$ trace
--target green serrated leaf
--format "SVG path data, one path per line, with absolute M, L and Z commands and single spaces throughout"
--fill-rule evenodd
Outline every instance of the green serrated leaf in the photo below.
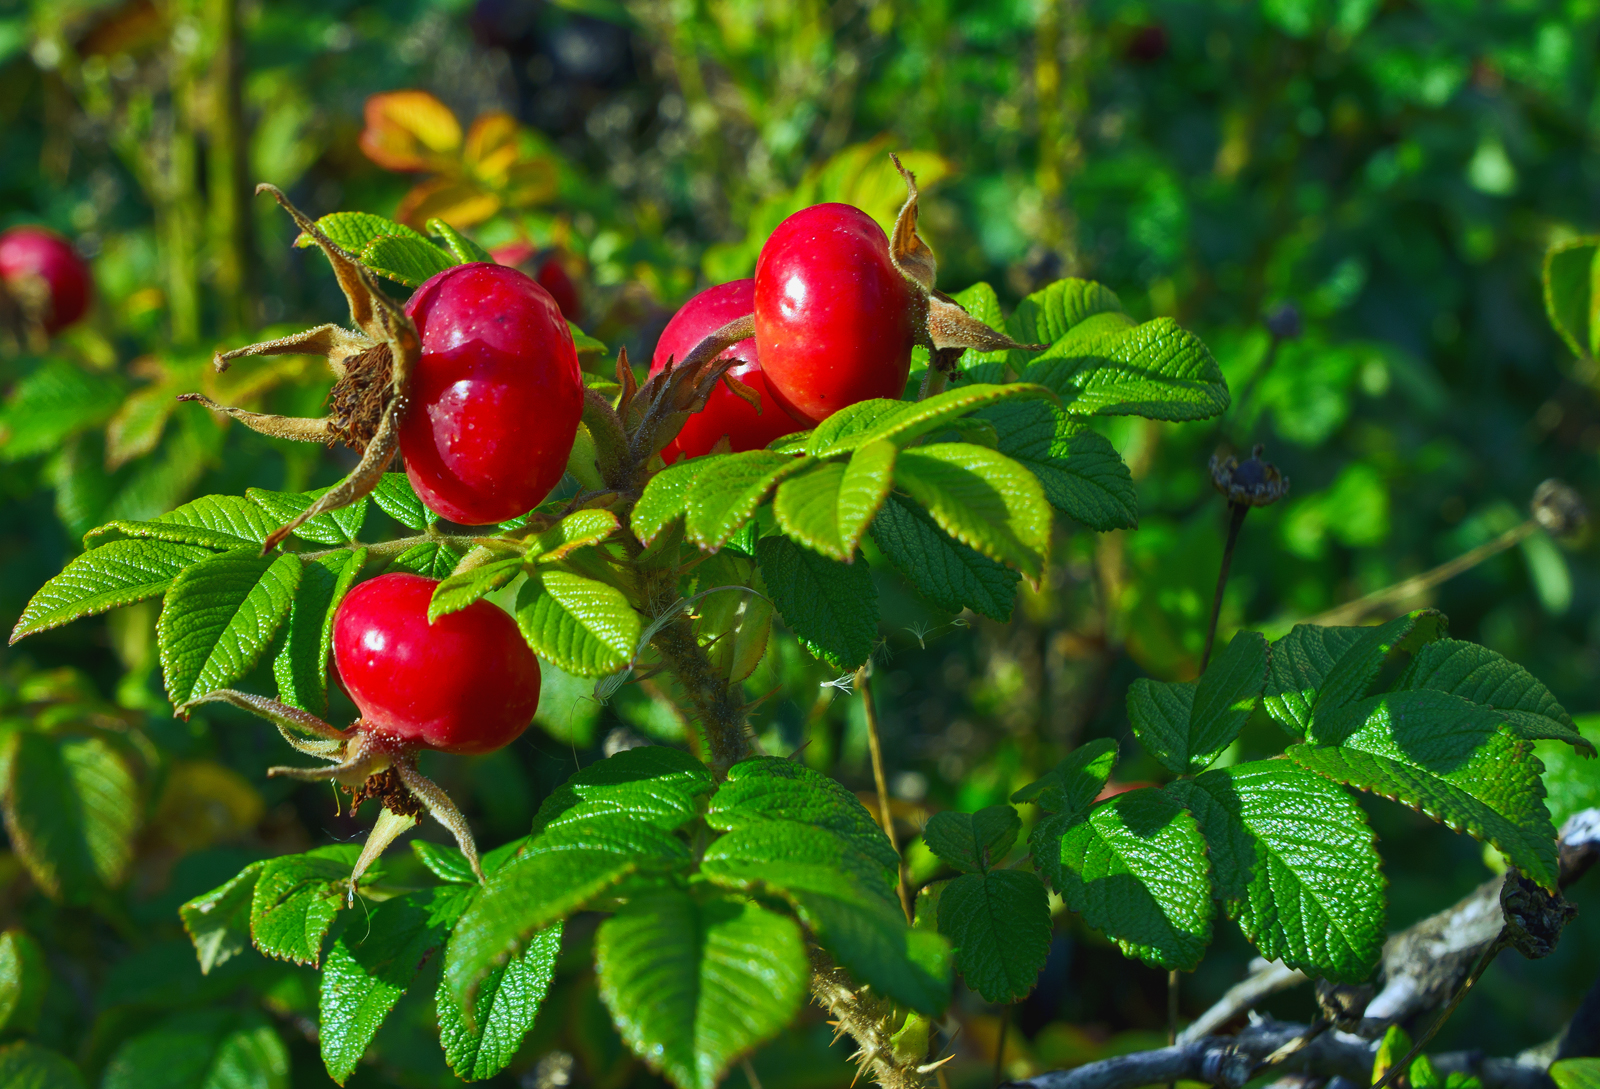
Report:
M 327 1073 L 336 1084 L 343 1085 L 360 1061 L 383 1022 L 428 959 L 441 948 L 475 890 L 470 887 L 447 885 L 391 898 L 372 908 L 365 928 L 349 928 L 332 945 L 320 975 L 318 1042 Z
M 1556 886 L 1556 833 L 1545 805 L 1540 763 L 1532 757 L 1533 744 L 1506 731 L 1500 714 L 1451 694 L 1427 690 L 1394 692 L 1349 704 L 1315 717 L 1312 744 L 1291 744 L 1286 753 L 1296 763 L 1333 780 L 1384 795 L 1415 808 L 1458 831 L 1464 830 L 1490 843 L 1531 878 L 1552 891 Z
M 1142 746 L 1164 766 L 1177 774 L 1187 774 L 1189 769 L 1188 736 L 1197 682 L 1164 682 L 1138 677 L 1130 687 L 1127 698 L 1127 712 L 1135 734 Z
M 1010 805 L 1003 804 L 987 807 L 972 814 L 947 811 L 935 814 L 922 830 L 925 845 L 947 863 L 964 872 L 986 871 L 1003 863 L 1021 829 L 1020 818 Z
M 133 841 L 142 813 L 137 782 L 129 759 L 121 750 L 99 737 L 56 737 L 34 732 L 13 732 L 5 740 L 0 762 L 6 773 L 3 795 L 5 825 L 12 847 L 39 888 L 55 900 L 76 904 L 88 903 L 99 889 L 119 886 L 133 859 Z
M 293 531 L 293 536 L 308 541 L 334 546 L 349 544 L 358 540 L 365 521 L 368 503 L 365 497 L 351 505 L 319 515 L 303 523 Z M 304 493 L 285 493 L 250 487 L 245 496 L 263 509 L 269 519 L 276 525 L 288 524 L 329 489 L 320 489 Z
M 361 262 L 374 272 L 411 288 L 417 287 L 434 275 L 459 264 L 454 258 L 439 247 L 423 238 L 394 235 L 385 235 L 372 239 L 360 253 Z
M 707 550 L 718 550 L 750 519 L 759 505 L 779 482 L 806 468 L 811 460 L 757 450 L 729 455 L 719 459 L 696 476 L 684 502 L 686 537 Z
M 430 623 L 442 616 L 461 610 L 508 584 L 523 571 L 524 561 L 520 554 L 486 563 L 470 570 L 449 576 L 436 586 L 429 603 L 428 618 Z
M 0 1031 L 8 1034 L 31 1033 L 37 1024 L 49 978 L 49 970 L 43 950 L 27 932 L 16 926 L 0 933 Z
M 253 862 L 219 887 L 189 901 L 180 907 L 179 914 L 194 946 L 203 975 L 251 947 L 250 916 L 256 885 L 263 862 Z
M 1271 644 L 1268 680 L 1265 692 L 1264 705 L 1270 716 L 1294 736 L 1304 737 L 1310 725 L 1312 707 L 1324 678 L 1336 663 L 1370 629 L 1358 627 L 1328 627 L 1302 624 L 1296 626 L 1286 635 Z
M 1052 516 L 1038 480 L 1025 468 L 995 450 L 964 443 L 944 443 L 902 450 L 894 468 L 895 483 L 926 508 L 944 532 L 989 558 L 1016 567 L 1025 577 L 1038 581 L 1049 556 Z
M 176 1013 L 154 1027 L 124 1040 L 106 1065 L 100 1089 L 232 1089 L 237 1086 L 255 1089 L 289 1089 L 289 1053 L 272 1027 L 259 1013 L 239 1013 L 227 1008 L 207 1008 Z
M 56 1052 L 26 1040 L 19 1040 L 0 1047 L 0 1084 L 17 1089 L 85 1089 L 85 1083 L 77 1068 L 65 1057 Z
M 1192 970 L 1199 962 L 1211 937 L 1212 902 L 1205 844 L 1193 817 L 1161 788 L 1146 788 L 1123 793 L 1094 808 L 1085 819 L 1056 815 L 1041 822 L 1031 839 L 1037 870 L 1089 924 L 1116 941 L 1124 953 L 1160 967 Z
M 921 507 L 891 493 L 874 521 L 871 530 L 875 542 L 895 567 L 901 571 L 924 596 L 939 606 L 955 613 L 967 608 L 1005 623 L 1010 619 L 1020 574 L 947 535 Z
M 953 420 L 984 407 L 1006 401 L 1054 398 L 1054 393 L 1043 387 L 1024 383 L 986 384 L 964 384 L 921 401 L 909 402 L 880 399 L 858 402 L 831 415 L 811 432 L 805 450 L 814 456 L 833 456 L 850 452 L 877 440 L 891 440 L 902 447 L 923 436 L 946 427 Z
M 981 417 L 995 426 L 998 450 L 1024 466 L 1038 478 L 1048 503 L 1060 511 L 1097 531 L 1138 527 L 1138 496 L 1129 470 L 1109 440 L 1055 406 L 1036 400 L 993 406 L 982 411 Z
M 359 846 L 342 844 L 267 860 L 258 872 L 251 902 L 250 923 L 252 942 L 265 956 L 315 967 L 320 963 L 322 941 L 348 894 L 350 874 L 360 851 Z M 368 869 L 366 879 L 376 879 L 377 871 Z
M 567 672 L 582 676 L 603 676 L 616 671 L 632 661 L 642 630 L 641 620 L 620 591 L 609 585 L 564 571 L 547 569 L 530 575 L 518 595 L 515 618 L 525 638 L 535 652 Z
M 630 529 L 642 543 L 649 545 L 664 528 L 685 514 L 691 490 L 700 474 L 721 461 L 723 457 L 713 455 L 705 457 L 685 459 L 665 468 L 651 477 L 630 515 Z
M 756 556 L 777 610 L 802 644 L 814 656 L 841 670 L 853 670 L 866 661 L 877 641 L 877 593 L 866 563 L 844 564 L 824 557 L 778 535 L 759 539 Z
M 1123 313 L 1123 308 L 1116 294 L 1099 283 L 1068 277 L 1053 283 L 1023 299 L 1006 325 L 1006 331 L 1018 342 L 1053 344 L 1085 320 L 1102 313 Z
M 427 241 L 422 235 L 410 227 L 374 214 L 354 211 L 330 213 L 317 220 L 317 227 L 338 246 L 359 256 L 369 243 L 378 238 L 392 236 Z M 294 240 L 298 248 L 308 248 L 317 245 L 309 235 L 301 234 Z
M 686 752 L 665 746 L 643 746 L 620 752 L 582 768 L 549 794 L 541 805 L 533 821 L 533 835 L 598 819 L 616 819 L 632 824 L 647 823 L 665 831 L 674 831 L 698 815 L 701 798 L 716 786 L 709 770 Z
M 32 597 L 9 636 L 11 644 L 34 633 L 65 625 L 73 620 L 164 594 L 177 576 L 188 567 L 216 553 L 206 547 L 153 540 L 122 540 L 103 545 L 72 560 L 61 573 L 51 579 Z
M 1010 799 L 1014 804 L 1033 803 L 1045 811 L 1075 818 L 1088 810 L 1105 786 L 1117 760 L 1118 746 L 1113 739 L 1096 739 L 1073 750 L 1061 763 L 1040 779 L 1016 791 Z
M 601 925 L 596 936 L 595 954 L 600 993 L 628 1046 L 680 1089 L 714 1089 L 731 1063 L 780 1031 L 800 1012 L 810 971 L 800 933 L 793 920 L 753 904 L 716 896 L 703 902 L 678 889 L 662 889 L 634 899 Z
M 604 355 L 608 353 L 608 349 L 604 342 L 586 333 L 575 323 L 569 320 L 567 324 L 573 337 L 576 351 L 581 356 L 588 354 Z M 589 380 L 590 376 L 586 375 L 585 381 L 590 387 L 600 389 L 607 397 L 614 397 L 621 387 L 602 379 L 594 383 Z
M 442 980 L 435 997 L 441 1044 L 449 1064 L 457 1076 L 467 1081 L 484 1080 L 497 1074 L 511 1062 L 534 1021 L 553 980 L 564 926 L 557 922 L 531 936 L 524 950 L 505 964 L 492 970 L 477 989 L 472 1018 L 465 1017 L 450 988 Z
M 1360 629 L 1360 635 L 1322 677 L 1312 704 L 1312 731 L 1315 729 L 1317 715 L 1363 698 L 1390 655 L 1400 649 L 1415 649 L 1443 635 L 1446 621 L 1436 610 L 1418 610 L 1376 626 Z
M 1154 419 L 1176 421 L 1209 418 L 1226 410 L 1231 398 L 1219 367 L 1204 344 L 1169 318 L 1159 318 L 1136 326 L 1104 329 L 1095 335 L 1068 335 L 1034 358 L 1023 373 L 1024 381 L 1040 384 L 1060 395 L 1065 411 L 1077 415 L 1138 415 Z
M 1174 755 L 1187 763 L 1178 774 L 1197 774 L 1210 765 L 1237 737 L 1261 696 L 1269 672 L 1269 649 L 1266 639 L 1258 632 L 1240 631 L 1210 665 L 1199 681 L 1194 693 L 1182 750 Z
M 83 539 L 85 549 L 92 549 L 118 540 L 146 539 L 195 544 L 216 550 L 242 547 L 256 543 L 231 533 L 221 532 L 203 527 L 164 522 L 116 520 L 90 530 Z
M 223 495 L 212 495 L 196 499 L 156 518 L 157 523 L 194 527 L 228 535 L 245 542 L 262 545 L 279 524 L 260 507 L 241 496 Z
M 1553 244 L 1545 255 L 1542 273 L 1543 294 L 1548 318 L 1556 331 L 1579 359 L 1592 359 L 1600 354 L 1600 238 L 1580 237 Z
M 540 563 L 554 562 L 581 548 L 592 546 L 604 541 L 619 529 L 619 523 L 613 512 L 602 510 L 583 510 L 572 513 L 539 535 L 531 544 L 528 555 L 534 561 Z
M 1404 689 L 1430 689 L 1449 692 L 1504 713 L 1508 726 L 1517 736 L 1531 740 L 1562 740 L 1592 757 L 1596 748 L 1576 730 L 1573 721 L 1551 692 L 1528 671 L 1486 647 L 1463 641 L 1440 639 L 1421 648 L 1396 687 Z
M 453 546 L 444 542 L 426 541 L 414 546 L 393 559 L 385 571 L 400 571 L 416 574 L 435 580 L 442 580 L 450 576 L 465 554 Z
M 837 462 L 827 462 L 814 467 L 811 471 L 784 481 L 779 487 L 773 501 L 773 513 L 780 529 L 791 539 L 835 561 L 845 563 L 853 560 L 854 550 L 847 552 L 839 534 L 838 513 L 841 486 L 846 472 L 845 464 Z
M 956 965 L 969 986 L 990 1002 L 1007 1003 L 1019 1001 L 1031 992 L 1048 955 L 1052 931 L 1047 893 L 1038 875 L 1016 870 L 998 870 L 985 873 L 966 873 L 947 883 L 939 898 L 937 912 L 939 932 L 949 939 L 954 949 Z
M 1600 1058 L 1569 1058 L 1553 1063 L 1549 1069 L 1549 1075 L 1559 1089 L 1600 1089 Z
M 66 360 L 50 359 L 17 383 L 0 410 L 0 461 L 15 461 L 58 450 L 72 437 L 109 419 L 122 404 L 127 385 L 117 376 L 105 373 L 93 374 Z
M 226 687 L 247 673 L 271 642 L 286 615 L 302 577 L 302 560 L 292 553 L 261 555 L 252 549 L 239 549 L 211 556 L 183 570 L 170 587 L 157 626 L 157 639 L 168 696 L 175 707 L 182 707 L 195 697 Z
M 328 668 L 332 647 L 333 621 L 339 605 L 361 571 L 367 555 L 365 547 L 347 551 L 338 551 L 305 562 L 300 585 L 291 603 L 280 646 L 272 664 L 280 701 L 322 717 L 326 717 Z
M 1194 815 L 1207 841 L 1216 886 L 1228 915 L 1267 958 L 1338 981 L 1361 982 L 1371 976 L 1385 940 L 1385 879 L 1363 810 L 1343 789 L 1285 760 L 1264 760 L 1211 771 L 1167 787 Z
M 369 497 L 379 508 L 402 525 L 420 533 L 438 520 L 438 516 L 425 506 L 415 492 L 405 473 L 385 473 Z
M 435 217 L 428 220 L 425 225 L 428 232 L 443 243 L 443 247 L 460 263 L 494 263 L 494 259 L 490 253 L 477 243 L 442 219 Z

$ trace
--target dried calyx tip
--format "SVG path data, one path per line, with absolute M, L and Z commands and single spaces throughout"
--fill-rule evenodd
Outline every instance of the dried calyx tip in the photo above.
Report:
M 1587 509 L 1582 499 L 1576 491 L 1564 482 L 1551 478 L 1541 483 L 1536 490 L 1530 503 L 1531 514 L 1540 526 L 1552 535 L 1561 538 L 1577 537 L 1587 528 Z
M 1267 506 L 1281 499 L 1289 489 L 1289 479 L 1281 474 L 1277 467 L 1263 459 L 1264 445 L 1258 444 L 1252 449 L 1250 457 L 1242 461 L 1233 456 L 1212 455 L 1210 469 L 1214 486 L 1235 506 Z

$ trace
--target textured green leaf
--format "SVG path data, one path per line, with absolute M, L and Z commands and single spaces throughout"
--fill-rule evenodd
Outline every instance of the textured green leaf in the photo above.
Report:
M 1445 620 L 1436 610 L 1419 610 L 1379 625 L 1360 629 L 1360 635 L 1327 671 L 1321 680 L 1312 704 L 1312 729 L 1317 715 L 1365 697 L 1384 664 L 1397 649 L 1416 649 L 1444 634 Z
M 847 551 L 839 533 L 838 514 L 841 487 L 846 473 L 845 465 L 838 462 L 828 462 L 816 466 L 810 471 L 784 481 L 779 487 L 773 501 L 773 511 L 779 527 L 789 538 L 822 555 L 841 563 L 851 562 L 854 549 Z
M 926 598 L 953 613 L 968 608 L 1002 622 L 1009 621 L 1021 575 L 947 535 L 924 509 L 891 493 L 872 524 L 872 536 L 880 549 Z
M 665 746 L 645 746 L 622 751 L 580 769 L 546 797 L 533 820 L 533 835 L 598 819 L 614 819 L 630 824 L 646 823 L 665 831 L 677 830 L 699 813 L 700 798 L 713 790 L 715 783 L 710 771 L 686 752 Z
M 32 1032 L 36 1026 L 50 976 L 44 953 L 37 942 L 24 930 L 13 927 L 0 934 L 0 1031 L 11 1034 Z
M 1385 937 L 1385 879 L 1362 808 L 1340 787 L 1285 760 L 1265 760 L 1214 770 L 1167 787 L 1196 818 L 1208 844 L 1215 883 L 1227 913 L 1264 955 L 1311 974 L 1348 982 L 1364 982 L 1376 965 Z
M 984 407 L 1002 402 L 1055 397 L 1049 389 L 1024 383 L 990 384 L 970 383 L 958 386 L 921 401 L 908 402 L 880 399 L 859 402 L 831 415 L 812 431 L 806 447 L 807 453 L 817 456 L 832 456 L 850 452 L 877 440 L 891 440 L 898 446 L 905 446 L 918 438 L 946 427 L 954 420 Z
M 365 564 L 366 548 L 334 552 L 305 562 L 300 585 L 293 599 L 273 666 L 279 701 L 326 718 L 328 665 L 332 649 L 333 621 L 339 605 Z
M 386 234 L 370 241 L 360 255 L 362 263 L 378 274 L 412 288 L 417 287 L 437 273 L 454 266 L 458 263 L 451 255 L 425 239 Z
M 1549 1069 L 1549 1075 L 1559 1089 L 1600 1089 L 1600 1058 L 1569 1058 L 1553 1063 Z
M 560 570 L 546 570 L 530 575 L 517 597 L 516 620 L 532 650 L 567 672 L 582 676 L 603 676 L 626 666 L 636 651 L 642 628 L 640 619 L 621 592 L 610 585 Z
M 251 947 L 250 918 L 255 889 L 263 862 L 253 862 L 219 887 L 189 901 L 180 907 L 180 916 L 194 946 L 203 974 Z
M 89 903 L 97 889 L 115 887 L 123 881 L 133 857 L 133 841 L 142 812 L 137 783 L 129 760 L 123 752 L 99 737 L 54 737 L 34 732 L 16 732 L 6 739 L 0 761 L 8 781 L 3 784 L 4 819 L 11 845 L 37 885 L 51 898 L 75 904 Z
M 731 1063 L 780 1031 L 800 1011 L 810 969 L 795 921 L 751 903 L 718 897 L 702 902 L 678 889 L 662 889 L 634 899 L 601 925 L 596 935 L 595 956 L 600 993 L 628 1046 L 681 1089 L 714 1089 Z
M 520 554 L 501 559 L 492 560 L 470 570 L 451 575 L 436 586 L 429 604 L 428 617 L 430 623 L 442 616 L 461 610 L 510 583 L 523 569 L 524 560 Z
M 600 543 L 616 532 L 620 526 L 615 514 L 605 510 L 581 510 L 568 515 L 555 525 L 544 531 L 530 544 L 529 557 L 539 563 L 554 562 L 579 549 Z
M 1127 698 L 1128 715 L 1135 734 L 1143 747 L 1165 767 L 1177 774 L 1187 774 L 1189 770 L 1188 738 L 1197 682 L 1162 682 L 1139 677 L 1130 686 Z
M 463 557 L 463 553 L 445 542 L 427 541 L 414 546 L 393 559 L 386 570 L 408 572 L 439 581 L 449 577 Z
M 392 898 L 372 907 L 365 928 L 348 928 L 332 945 L 320 975 L 318 1043 L 329 1077 L 341 1086 L 353 1072 L 390 1011 L 415 978 L 424 963 L 440 949 L 474 891 L 471 887 L 446 885 Z
M 1052 928 L 1046 889 L 1036 874 L 1013 870 L 997 870 L 984 873 L 966 873 L 949 882 L 941 892 L 937 912 L 939 932 L 949 939 L 954 949 L 957 967 L 968 985 L 992 1003 L 1018 1002 L 1032 990 L 1048 955 Z
M 1194 820 L 1172 797 L 1157 787 L 1123 793 L 1094 808 L 1086 819 L 1070 820 L 1064 813 L 1042 820 L 1032 839 L 1037 870 L 1088 923 L 1117 942 L 1124 953 L 1161 967 L 1191 970 L 1198 964 L 1211 937 L 1212 904 L 1205 843 Z
M 646 485 L 630 516 L 630 529 L 642 543 L 650 544 L 661 531 L 686 512 L 690 494 L 699 476 L 730 456 L 712 456 L 684 459 L 654 474 Z
M 1059 395 L 1067 412 L 1074 414 L 1133 415 L 1172 421 L 1201 419 L 1221 414 L 1230 403 L 1226 382 L 1210 352 L 1200 340 L 1168 318 L 1159 318 L 1136 326 L 1108 328 L 1095 335 L 1068 336 L 1037 356 L 1022 374 L 1025 381 L 1045 386 Z
M 421 532 L 438 520 L 438 516 L 425 506 L 415 492 L 405 473 L 388 473 L 383 475 L 370 497 L 377 506 L 396 521 L 407 528 Z
M 74 435 L 106 422 L 122 404 L 127 387 L 119 377 L 104 373 L 93 375 L 65 360 L 49 359 L 15 385 L 0 411 L 0 460 L 14 461 L 56 451 Z
M 85 1089 L 85 1082 L 75 1066 L 59 1053 L 22 1039 L 0 1047 L 0 1084 L 12 1089 Z
M 944 443 L 904 450 L 895 464 L 895 483 L 929 511 L 935 522 L 953 538 L 994 560 L 1013 566 L 1032 580 L 1040 579 L 1049 556 L 1052 516 L 1038 480 L 1022 466 L 994 450 L 966 443 Z
M 1325 677 L 1340 657 L 1358 642 L 1369 629 L 1360 627 L 1329 627 L 1301 624 L 1271 644 L 1268 680 L 1263 703 L 1270 716 L 1293 735 L 1303 738 L 1310 727 L 1312 706 Z
M 1112 739 L 1098 739 L 1079 746 L 1042 778 L 1016 791 L 1009 799 L 1014 803 L 1033 803 L 1045 811 L 1075 817 L 1088 810 L 1105 786 L 1117 760 L 1118 744 Z
M 788 626 L 811 654 L 840 670 L 853 670 L 866 661 L 877 641 L 877 594 L 867 563 L 844 564 L 821 556 L 781 536 L 762 537 L 757 544 L 757 558 L 773 601 Z
M 1539 762 L 1531 757 L 1533 744 L 1504 730 L 1501 714 L 1448 693 L 1416 689 L 1377 696 L 1316 715 L 1312 739 L 1326 744 L 1292 744 L 1286 752 L 1294 762 L 1336 781 L 1384 795 L 1418 809 L 1454 829 L 1487 840 L 1530 878 L 1553 890 L 1556 882 L 1556 833 L 1546 809 Z
M 1579 237 L 1557 243 L 1548 250 L 1544 260 L 1542 278 L 1544 300 L 1550 323 L 1579 359 L 1592 359 L 1600 354 L 1600 239 L 1593 237 Z
M 439 240 L 447 251 L 460 263 L 495 263 L 492 255 L 480 245 L 442 219 L 436 217 L 428 220 L 425 225 L 430 235 Z
M 935 814 L 923 828 L 923 839 L 927 847 L 947 863 L 964 872 L 986 871 L 1003 863 L 1021 829 L 1020 818 L 1010 805 L 1002 804 L 988 807 L 971 814 L 948 811 Z
M 257 543 L 230 533 L 197 526 L 169 522 L 116 520 L 90 530 L 83 539 L 85 549 L 92 549 L 111 542 L 134 539 L 148 539 L 201 545 L 214 550 L 223 550 L 251 545 Z
M 1454 693 L 1475 703 L 1503 712 L 1512 733 L 1529 740 L 1551 739 L 1565 741 L 1591 756 L 1596 748 L 1576 730 L 1571 718 L 1550 691 L 1525 669 L 1484 646 L 1467 642 L 1444 639 L 1426 645 L 1417 653 L 1397 687 L 1407 689 L 1431 689 Z
M 713 552 L 726 543 L 751 517 L 759 505 L 780 481 L 805 468 L 810 460 L 759 450 L 729 455 L 719 459 L 696 476 L 685 501 L 687 539 Z
M 1049 403 L 1033 401 L 998 405 L 984 410 L 980 415 L 995 426 L 999 451 L 1023 465 L 1037 477 L 1050 505 L 1090 528 L 1101 531 L 1138 527 L 1138 497 L 1130 471 L 1108 439 Z
M 30 601 L 11 632 L 10 642 L 68 623 L 73 620 L 163 594 L 180 571 L 214 554 L 210 549 L 195 545 L 149 540 L 124 540 L 107 543 L 72 560 L 62 572 L 47 582 Z
M 472 1010 L 476 994 L 491 971 L 524 950 L 533 934 L 571 914 L 636 871 L 654 873 L 687 867 L 691 858 L 684 842 L 650 823 L 631 823 L 608 815 L 550 830 L 533 841 L 522 854 L 491 875 L 458 924 L 446 949 L 445 979 L 459 1007 Z
M 245 542 L 262 545 L 279 524 L 259 506 L 240 496 L 224 495 L 211 495 L 196 499 L 156 518 L 157 523 L 193 527 L 229 535 Z
M 241 1014 L 223 1007 L 184 1011 L 122 1042 L 107 1064 L 99 1089 L 289 1089 L 289 1054 L 272 1026 L 258 1013 Z
M 468 1081 L 482 1080 L 496 1075 L 512 1061 L 534 1021 L 555 974 L 563 930 L 561 922 L 532 934 L 525 949 L 505 964 L 492 970 L 477 989 L 473 1017 L 468 1021 L 449 987 L 442 980 L 435 999 L 441 1040 L 448 1064 L 458 1077 Z
M 408 226 L 371 213 L 353 212 L 333 212 L 318 219 L 317 226 L 336 245 L 358 256 L 375 239 L 391 236 L 427 241 L 420 233 Z M 308 248 L 317 244 L 309 235 L 301 234 L 294 240 L 298 248 Z
M 182 707 L 194 697 L 227 687 L 248 672 L 271 642 L 287 614 L 302 577 L 302 562 L 297 555 L 286 553 L 261 555 L 252 549 L 239 549 L 211 556 L 183 570 L 169 590 L 157 626 L 157 639 L 168 696 L 175 707 Z
M 250 914 L 251 939 L 259 951 L 268 957 L 315 966 L 320 962 L 322 941 L 348 894 L 350 875 L 361 848 L 344 844 L 314 849 L 303 854 L 282 856 L 266 861 L 257 873 Z M 369 868 L 366 877 L 371 881 L 378 873 Z
M 1259 632 L 1240 631 L 1211 663 L 1195 689 L 1183 752 L 1188 764 L 1179 774 L 1202 772 L 1233 742 L 1248 719 L 1262 693 L 1269 672 L 1269 646 Z
M 1053 344 L 1085 320 L 1101 313 L 1123 313 L 1123 308 L 1116 294 L 1099 283 L 1073 278 L 1067 278 L 1055 282 L 1023 299 L 1005 326 L 1010 336 L 1022 343 Z
M 340 509 L 315 516 L 303 523 L 293 531 L 293 536 L 308 541 L 334 546 L 347 544 L 359 540 L 368 508 L 368 500 L 364 498 Z M 326 488 L 304 493 L 285 493 L 250 487 L 245 496 L 259 506 L 273 523 L 280 525 L 290 522 L 326 492 Z

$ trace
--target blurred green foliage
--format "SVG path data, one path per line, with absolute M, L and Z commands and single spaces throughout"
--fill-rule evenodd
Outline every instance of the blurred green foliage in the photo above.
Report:
M 0 358 L 0 614 L 12 619 L 94 524 L 155 514 L 203 492 L 322 486 L 349 468 L 348 452 L 287 448 L 173 400 L 188 389 L 290 415 L 316 415 L 328 378 L 297 356 L 211 372 L 212 349 L 343 317 L 333 280 L 253 183 L 279 184 L 313 215 L 355 207 L 388 213 L 449 170 L 387 171 L 360 150 L 368 95 L 426 88 L 461 121 L 504 110 L 518 156 L 554 173 L 555 193 L 457 217 L 485 244 L 554 254 L 580 285 L 586 330 L 645 359 L 663 322 L 697 286 L 749 273 L 763 237 L 788 211 L 819 200 L 849 200 L 887 221 L 900 197 L 884 151 L 904 152 L 924 182 L 923 231 L 940 253 L 942 284 L 992 283 L 1005 304 L 1066 273 L 1109 283 L 1137 318 L 1172 315 L 1204 337 L 1229 378 L 1236 404 L 1221 423 L 1105 425 L 1141 489 L 1137 532 L 1064 532 L 1055 567 L 1008 624 L 941 613 L 888 576 L 878 580 L 885 621 L 873 679 L 897 814 L 911 835 L 931 811 L 997 803 L 1085 739 L 1123 739 L 1122 782 L 1164 777 L 1130 740 L 1123 694 L 1136 677 L 1195 675 L 1226 525 L 1206 460 L 1260 442 L 1293 483 L 1288 499 L 1246 521 L 1222 612 L 1224 630 L 1287 625 L 1436 566 L 1517 526 L 1537 483 L 1556 475 L 1596 499 L 1600 369 L 1549 328 L 1538 276 L 1545 249 L 1597 227 L 1600 7 L 1591 0 L 1266 0 L 1256 3 L 909 0 L 0 0 L 0 226 L 39 221 L 73 237 L 95 272 L 92 317 L 45 347 Z M 142 1085 L 178 1047 L 199 1064 L 185 1086 L 236 1060 L 260 1086 L 325 1084 L 314 1043 L 315 983 L 310 971 L 244 957 L 202 977 L 175 910 L 252 859 L 359 835 L 359 819 L 330 815 L 326 793 L 262 777 L 278 742 L 255 722 L 224 711 L 173 721 L 154 675 L 152 607 L 138 606 L 40 637 L 0 662 L 8 852 L 0 853 L 0 927 L 26 930 L 45 950 L 50 982 L 0 1029 L 68 1054 L 89 1084 Z M 1596 710 L 1600 582 L 1594 549 L 1535 536 L 1427 593 L 1466 637 L 1527 665 L 1574 713 Z M 430 767 L 495 843 L 522 834 L 543 793 L 602 750 L 684 734 L 669 688 L 631 683 L 601 703 L 586 683 L 548 669 L 537 729 L 511 750 Z M 1163 1040 L 1165 981 L 1061 914 L 1040 988 L 1015 1013 L 1004 1065 L 1020 1074 L 1152 1045 Z M 1573 892 L 1587 914 L 1546 962 L 1500 961 L 1434 1045 L 1506 1054 L 1549 1037 L 1591 984 L 1600 938 L 1592 880 Z M 785 637 L 749 681 L 762 744 L 870 790 L 862 700 Z M 502 1084 L 617 1088 L 651 1081 L 615 1036 L 587 971 L 589 934 L 576 924 L 551 1001 Z M 1398 927 L 1441 907 L 1485 877 L 1479 848 L 1395 806 L 1373 806 Z M 450 1085 L 422 1002 L 406 998 L 351 1085 Z M 45 830 L 87 850 L 43 871 L 12 779 L 26 766 L 96 800 L 74 826 Z M 811 1019 L 752 1060 L 767 1089 L 848 1085 L 851 1070 Z M 964 994 L 952 1085 L 988 1079 L 1000 1011 Z M 1248 949 L 1234 934 L 1182 986 L 1189 1017 L 1239 977 Z M 1596 798 L 1594 767 L 1551 748 L 1552 810 L 1558 819 Z M 1260 715 L 1224 762 L 1275 749 Z M 913 839 L 912 876 L 931 878 L 939 863 Z M 1271 1008 L 1308 1017 L 1303 991 Z

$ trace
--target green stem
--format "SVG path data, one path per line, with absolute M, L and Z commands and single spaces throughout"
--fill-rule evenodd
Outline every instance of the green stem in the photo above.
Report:
M 1233 554 L 1244 519 L 1250 508 L 1247 504 L 1230 504 L 1230 523 L 1216 588 L 1200 666 L 1201 674 L 1205 671 L 1211 655 Z

